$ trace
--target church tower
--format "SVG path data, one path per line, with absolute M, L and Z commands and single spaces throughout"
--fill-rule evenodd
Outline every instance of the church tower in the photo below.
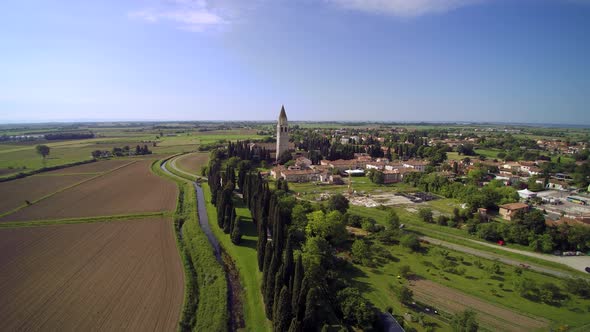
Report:
M 289 134 L 287 118 L 284 106 L 282 106 L 278 120 L 277 127 L 277 138 L 276 159 L 278 160 L 282 153 L 289 150 Z

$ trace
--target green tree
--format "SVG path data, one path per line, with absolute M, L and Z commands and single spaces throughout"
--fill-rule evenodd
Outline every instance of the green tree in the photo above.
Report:
M 276 332 L 282 332 L 288 330 L 292 320 L 291 301 L 289 290 L 286 286 L 283 286 L 278 299 L 276 315 L 275 315 L 273 323 L 273 330 Z
M 306 233 L 308 237 L 319 236 L 327 240 L 336 245 L 341 243 L 347 239 L 348 235 L 344 219 L 342 215 L 339 211 L 335 210 L 325 214 L 320 209 L 319 211 L 315 211 L 307 215 L 308 223 L 306 227 Z
M 348 210 L 349 206 L 349 201 L 341 194 L 336 194 L 332 196 L 331 196 L 327 203 L 327 209 L 330 211 L 338 211 L 343 214 Z
M 433 213 L 431 209 L 427 208 L 420 208 L 418 212 L 419 217 L 425 222 L 429 223 L 433 223 Z
M 231 231 L 231 239 L 232 243 L 237 245 L 240 244 L 242 235 L 241 232 L 239 225 L 241 220 L 241 217 L 239 216 L 234 219 L 234 224 Z
M 479 330 L 479 325 L 476 320 L 476 313 L 469 309 L 465 311 L 454 315 L 451 325 L 453 329 L 453 331 L 458 332 L 475 332 Z
M 42 156 L 44 164 L 46 158 L 50 153 L 50 147 L 46 145 L 37 145 L 36 147 L 36 151 L 38 154 Z
M 400 242 L 402 246 L 409 248 L 414 251 L 419 251 L 420 249 L 420 244 L 419 240 L 417 236 L 413 234 L 407 234 L 402 237 Z
M 400 291 L 400 300 L 404 305 L 408 305 L 412 304 L 413 300 L 413 292 L 408 287 L 404 286 L 403 286 Z
M 353 242 L 351 251 L 352 251 L 353 260 L 360 263 L 365 266 L 370 265 L 371 261 L 372 253 L 370 245 L 366 241 L 361 239 L 358 239 Z

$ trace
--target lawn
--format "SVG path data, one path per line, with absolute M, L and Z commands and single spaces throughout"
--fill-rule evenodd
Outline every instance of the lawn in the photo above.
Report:
M 256 248 L 257 237 L 256 232 L 256 226 L 253 224 L 249 210 L 238 200 L 234 201 L 237 214 L 243 218 L 240 227 L 243 235 L 240 245 L 234 245 L 231 241 L 229 235 L 224 233 L 217 224 L 217 214 L 216 209 L 211 203 L 211 193 L 208 185 L 204 183 L 202 184 L 207 206 L 207 212 L 212 230 L 225 251 L 232 257 L 239 272 L 241 285 L 244 290 L 242 295 L 243 299 L 246 330 L 250 331 L 271 330 L 272 326 L 270 321 L 266 319 L 261 291 L 260 287 L 262 279 L 262 273 L 258 271 Z
M 488 270 L 495 262 L 479 258 L 429 245 L 420 253 L 412 252 L 397 245 L 387 246 L 377 245 L 373 252 L 378 254 L 375 265 L 371 267 L 355 265 L 360 271 L 354 274 L 354 279 L 360 286 L 366 296 L 379 307 L 383 309 L 391 305 L 398 314 L 402 309 L 394 290 L 400 287 L 400 282 L 395 278 L 399 273 L 399 266 L 408 265 L 415 274 L 421 277 L 474 296 L 488 302 L 496 304 L 524 314 L 547 318 L 557 325 L 567 324 L 571 327 L 579 327 L 590 323 L 590 300 L 572 295 L 558 306 L 553 306 L 529 300 L 522 297 L 515 290 L 515 282 L 525 277 L 534 281 L 538 284 L 552 283 L 564 289 L 562 282 L 557 282 L 556 278 L 526 270 L 520 276 L 515 272 L 515 268 L 500 263 L 500 273 L 494 274 Z M 462 273 L 443 272 L 443 264 L 461 271 Z M 446 251 L 448 259 L 442 258 Z

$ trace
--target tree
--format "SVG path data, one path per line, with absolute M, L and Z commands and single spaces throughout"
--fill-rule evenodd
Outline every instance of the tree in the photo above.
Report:
M 413 292 L 408 287 L 404 286 L 401 288 L 400 295 L 400 300 L 403 304 L 408 305 L 412 304 L 413 300 Z
M 241 233 L 239 225 L 240 223 L 241 217 L 239 216 L 234 219 L 233 226 L 231 232 L 231 239 L 232 243 L 238 245 L 241 241 L 242 234 Z
M 291 305 L 291 300 L 289 291 L 287 287 L 283 286 L 280 292 L 277 305 L 277 310 L 274 318 L 273 325 L 273 330 L 277 332 L 282 332 L 288 330 L 291 323 L 292 316 Z
M 351 251 L 352 251 L 353 260 L 360 263 L 365 266 L 371 264 L 371 258 L 372 254 L 370 245 L 366 241 L 361 239 L 358 239 L 353 242 Z
M 425 222 L 429 223 L 433 223 L 433 213 L 431 209 L 427 208 L 420 208 L 418 212 L 420 218 Z
M 376 314 L 375 309 L 372 304 L 363 297 L 357 288 L 347 287 L 337 293 L 336 298 L 344 319 L 347 322 L 352 325 L 357 326 L 366 331 L 372 330 L 372 326 L 376 319 Z
M 320 210 L 319 211 L 315 211 L 307 215 L 308 223 L 306 227 L 306 233 L 308 237 L 318 236 L 327 240 L 334 244 L 339 244 L 347 239 L 348 235 L 342 214 L 337 209 L 326 214 Z
M 343 214 L 346 213 L 346 212 L 349 207 L 349 201 L 341 194 L 336 194 L 332 196 L 331 196 L 327 204 L 327 209 L 331 211 L 338 211 Z
M 280 154 L 280 155 L 278 159 L 277 158 L 277 163 L 280 164 L 284 164 L 288 162 L 290 160 L 292 160 L 292 155 L 290 151 L 287 150 Z
M 399 274 L 404 278 L 406 278 L 412 274 L 410 266 L 406 265 L 401 265 L 399 269 Z
M 414 251 L 419 251 L 420 249 L 420 244 L 419 240 L 417 236 L 413 234 L 407 234 L 402 237 L 402 238 L 400 242 L 402 246 L 409 248 Z
M 305 312 L 303 320 L 303 331 L 315 331 L 320 324 L 319 318 L 317 314 L 317 310 L 316 306 L 320 303 L 320 293 L 318 289 L 314 287 L 308 291 L 306 299 Z
M 40 155 L 42 156 L 44 162 L 45 162 L 45 158 L 50 154 L 50 147 L 46 145 L 37 145 L 36 148 L 36 152 Z
M 93 150 L 91 154 L 93 158 L 93 159 L 97 159 L 101 157 L 102 155 L 102 151 L 98 150 L 94 150 L 94 152 Z
M 459 332 L 474 332 L 478 331 L 479 326 L 476 320 L 476 313 L 469 309 L 465 311 L 457 314 L 453 318 L 451 325 L 454 331 Z

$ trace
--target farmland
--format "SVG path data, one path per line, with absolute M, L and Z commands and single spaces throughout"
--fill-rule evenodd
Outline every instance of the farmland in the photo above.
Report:
M 0 281 L 0 330 L 174 330 L 179 319 L 183 296 L 183 273 L 174 238 L 171 220 L 164 218 L 72 225 L 59 225 L 43 227 L 4 229 L 0 230 L 0 268 L 3 272 Z
M 0 183 L 0 213 L 5 213 L 20 206 L 25 205 L 27 200 L 31 202 L 62 189 L 88 179 L 92 177 L 92 175 L 77 174 L 79 175 L 55 176 L 42 177 L 40 176 L 34 176 Z
M 206 165 L 209 159 L 209 154 L 205 152 L 203 153 L 194 153 L 179 157 L 175 161 L 176 166 L 182 171 L 187 172 L 191 174 L 196 175 L 200 174 L 201 167 Z
M 58 193 L 22 209 L 1 219 L 3 221 L 15 221 L 72 218 L 81 217 L 102 216 L 165 211 L 172 211 L 175 207 L 177 189 L 174 184 L 151 173 L 150 168 L 151 160 L 142 160 L 117 169 L 110 173 L 98 177 L 79 185 Z M 33 179 L 45 179 L 54 177 L 33 177 Z

